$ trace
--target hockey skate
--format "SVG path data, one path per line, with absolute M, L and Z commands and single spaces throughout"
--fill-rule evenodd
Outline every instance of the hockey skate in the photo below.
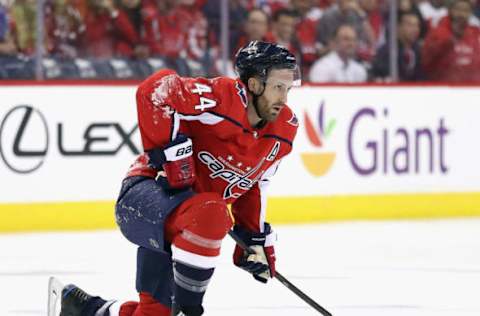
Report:
M 89 305 L 94 298 L 98 307 L 98 309 L 94 315 L 103 315 L 115 301 L 106 301 L 88 294 L 78 287 L 72 284 L 64 286 L 58 279 L 51 277 L 49 281 L 48 296 L 48 316 L 86 316 L 82 314 L 88 303 Z

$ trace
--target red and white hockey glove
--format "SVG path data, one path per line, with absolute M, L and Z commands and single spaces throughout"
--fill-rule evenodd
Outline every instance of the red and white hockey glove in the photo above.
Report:
M 253 233 L 237 225 L 234 226 L 234 233 L 238 236 L 256 253 L 254 254 L 249 254 L 237 245 L 234 252 L 233 258 L 234 264 L 251 273 L 255 279 L 266 284 L 268 279 L 275 277 L 275 253 L 273 244 L 276 239 L 276 234 L 271 229 L 269 224 L 265 223 L 263 233 Z
M 160 170 L 157 180 L 161 185 L 167 184 L 169 188 L 176 189 L 181 189 L 191 186 L 195 180 L 195 172 L 193 156 L 193 149 L 191 139 L 183 135 L 179 135 L 176 139 L 162 148 L 156 148 L 148 152 L 149 156 L 150 162 L 156 169 Z

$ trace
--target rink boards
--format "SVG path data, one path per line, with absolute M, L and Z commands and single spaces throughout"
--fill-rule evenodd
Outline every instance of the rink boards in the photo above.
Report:
M 292 91 L 289 101 L 300 122 L 292 153 L 283 161 L 269 188 L 268 216 L 271 221 L 285 223 L 328 220 L 443 217 L 480 215 L 480 149 L 478 145 L 480 106 L 480 89 L 476 87 L 436 87 L 383 86 L 339 87 L 303 87 Z M 125 172 L 141 148 L 136 120 L 135 86 L 101 86 L 42 85 L 28 86 L 1 86 L 0 129 L 0 231 L 114 228 L 113 203 Z

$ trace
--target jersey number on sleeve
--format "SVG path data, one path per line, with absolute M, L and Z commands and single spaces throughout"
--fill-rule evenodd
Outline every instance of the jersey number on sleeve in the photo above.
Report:
M 212 93 L 212 89 L 210 86 L 198 83 L 194 83 L 195 87 L 191 92 L 200 95 L 199 102 L 200 100 L 200 104 L 194 106 L 195 110 L 198 110 L 203 111 L 206 109 L 212 108 L 216 106 L 216 101 L 209 98 L 203 97 L 203 93 Z

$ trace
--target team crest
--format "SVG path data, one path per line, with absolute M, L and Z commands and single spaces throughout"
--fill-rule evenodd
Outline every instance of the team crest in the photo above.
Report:
M 299 125 L 298 119 L 297 118 L 295 114 L 293 112 L 292 117 L 286 122 L 293 126 L 298 127 Z
M 244 87 L 237 81 L 235 85 L 236 89 L 237 89 L 237 93 L 239 96 L 242 103 L 245 108 L 247 108 L 247 103 L 248 105 L 247 99 L 247 95 Z

